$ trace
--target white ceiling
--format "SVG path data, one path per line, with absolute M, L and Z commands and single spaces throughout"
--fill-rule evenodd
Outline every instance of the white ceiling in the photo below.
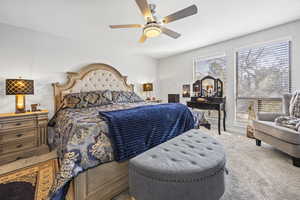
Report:
M 193 4 L 197 5 L 199 9 L 199 14 L 168 25 L 166 26 L 182 34 L 181 38 L 175 40 L 164 35 L 158 38 L 149 39 L 144 45 L 137 42 L 142 33 L 140 29 L 110 30 L 107 25 L 113 24 L 144 23 L 143 17 L 141 15 L 134 0 L 0 0 L 0 23 L 4 23 L 34 30 L 48 33 L 59 36 L 105 46 L 114 46 L 136 54 L 141 54 L 157 58 L 161 58 L 192 49 L 204 46 L 281 24 L 298 19 L 300 18 L 300 0 L 186 0 L 150 0 L 148 1 L 157 4 L 157 8 L 158 14 L 162 17 Z

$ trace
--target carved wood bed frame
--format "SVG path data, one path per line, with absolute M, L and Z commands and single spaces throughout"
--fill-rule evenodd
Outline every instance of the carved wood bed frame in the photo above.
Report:
M 92 169 L 90 169 L 82 173 L 74 179 L 73 183 L 74 187 L 74 194 L 75 200 L 109 200 L 128 188 L 128 162 L 119 163 L 115 162 L 111 162 L 109 163 L 100 165 Z M 68 80 L 65 84 L 53 83 L 54 93 L 55 111 L 59 110 L 62 105 L 64 96 L 70 93 L 74 93 L 109 89 L 112 90 L 133 91 L 133 85 L 127 84 L 127 77 L 122 75 L 120 72 L 111 66 L 105 64 L 95 63 L 84 67 L 77 72 L 68 72 L 67 75 Z

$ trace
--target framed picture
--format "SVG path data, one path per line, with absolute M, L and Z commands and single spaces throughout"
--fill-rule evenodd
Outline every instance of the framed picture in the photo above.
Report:
M 191 89 L 190 84 L 185 84 L 184 86 L 183 84 L 183 89 L 182 96 L 185 98 L 189 98 L 190 96 L 190 91 Z

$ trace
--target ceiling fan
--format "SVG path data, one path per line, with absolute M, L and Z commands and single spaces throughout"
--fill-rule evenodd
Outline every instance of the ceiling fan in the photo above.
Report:
M 114 29 L 127 28 L 143 28 L 143 34 L 140 39 L 139 42 L 141 43 L 145 42 L 147 38 L 156 37 L 163 33 L 175 39 L 179 38 L 182 35 L 178 33 L 167 28 L 162 25 L 167 24 L 180 19 L 194 15 L 198 12 L 198 9 L 196 5 L 193 5 L 181 10 L 174 13 L 165 17 L 161 20 L 159 20 L 156 14 L 156 5 L 154 4 L 148 4 L 147 0 L 135 0 L 140 10 L 146 21 L 145 25 L 136 24 L 116 25 L 110 25 L 110 28 Z

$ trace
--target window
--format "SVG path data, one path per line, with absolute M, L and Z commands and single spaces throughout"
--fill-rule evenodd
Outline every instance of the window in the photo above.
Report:
M 236 119 L 239 121 L 244 121 L 248 120 L 249 106 L 258 111 L 271 112 L 281 112 L 281 98 L 284 93 L 288 93 L 291 89 L 290 78 L 290 41 L 283 41 L 281 42 L 277 42 L 271 43 L 258 47 L 243 49 L 237 52 L 237 80 L 236 113 Z
M 198 59 L 194 61 L 194 81 L 199 80 L 203 78 L 208 75 L 209 75 L 215 78 L 218 78 L 223 81 L 223 86 L 224 96 L 226 96 L 226 85 L 227 87 L 226 80 L 226 57 L 223 53 L 223 55 L 216 56 L 204 59 Z M 217 112 L 213 111 L 206 111 L 206 116 L 209 118 L 217 118 Z
M 223 56 L 218 56 L 211 58 L 195 60 L 194 63 L 194 81 L 199 80 L 203 78 L 208 75 L 212 76 L 212 77 L 221 79 L 223 81 L 224 85 L 224 93 L 226 90 L 225 91 L 226 83 L 226 60 L 225 55 L 221 55 Z

